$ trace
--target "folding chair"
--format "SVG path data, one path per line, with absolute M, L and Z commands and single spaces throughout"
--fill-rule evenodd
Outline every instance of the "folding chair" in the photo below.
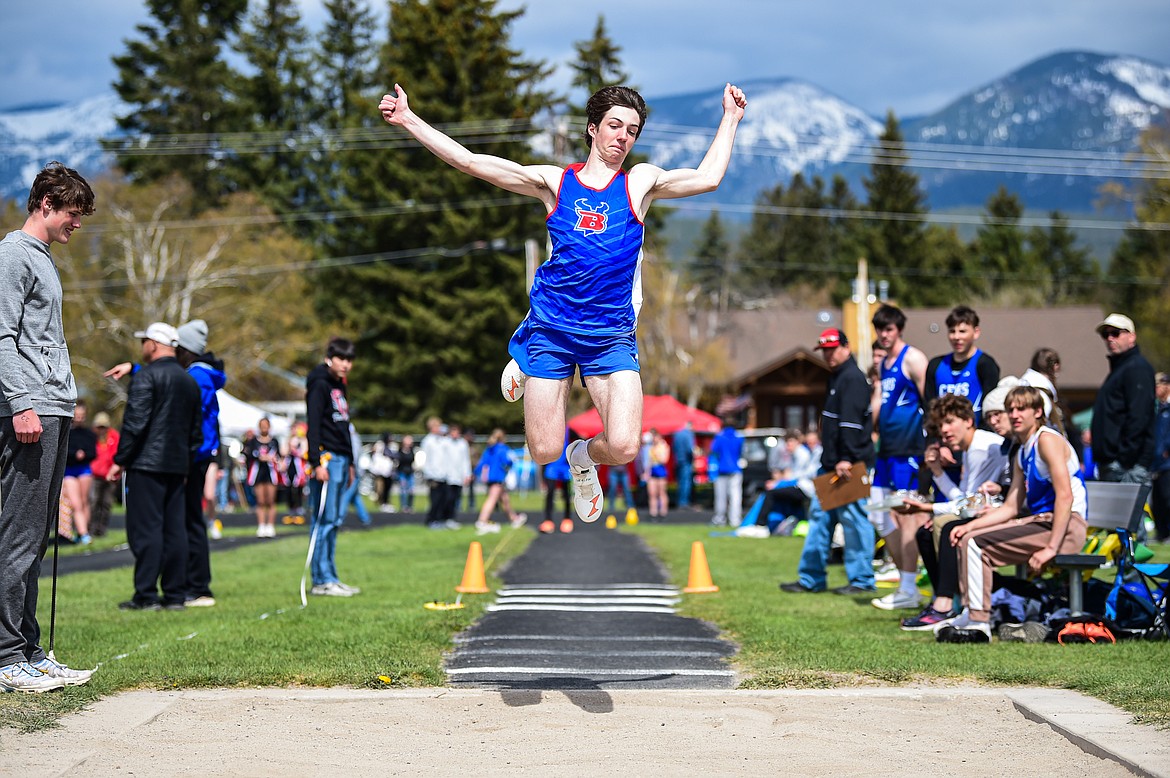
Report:
M 1144 506 L 1151 489 L 1150 485 L 1091 481 L 1086 483 L 1087 498 L 1086 523 L 1091 528 L 1117 531 L 1121 541 L 1119 566 L 1128 552 L 1144 518 Z M 1069 606 L 1072 616 L 1083 615 L 1083 585 L 1084 571 L 1096 570 L 1109 561 L 1108 556 L 1082 553 L 1057 555 L 1052 562 L 1069 573 Z

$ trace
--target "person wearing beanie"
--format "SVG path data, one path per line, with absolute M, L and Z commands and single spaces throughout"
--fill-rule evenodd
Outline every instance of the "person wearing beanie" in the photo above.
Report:
M 185 490 L 185 513 L 188 548 L 186 604 L 191 607 L 213 606 L 215 602 L 211 589 L 210 549 L 208 539 L 208 518 L 204 516 L 204 502 L 212 513 L 215 509 L 214 485 L 216 481 L 217 459 L 219 444 L 219 406 L 217 391 L 225 386 L 226 380 L 222 362 L 207 350 L 208 328 L 205 320 L 195 319 L 178 327 L 177 359 L 199 386 L 203 442 L 190 465 Z M 209 521 L 216 521 L 213 514 Z

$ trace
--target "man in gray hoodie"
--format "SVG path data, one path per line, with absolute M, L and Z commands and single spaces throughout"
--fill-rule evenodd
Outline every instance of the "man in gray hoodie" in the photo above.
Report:
M 38 692 L 87 683 L 93 671 L 72 670 L 46 654 L 40 645 L 41 632 L 36 616 L 41 561 L 47 549 L 50 528 L 57 516 L 76 392 L 62 321 L 62 285 L 50 252 L 51 243 L 68 244 L 72 232 L 81 227 L 81 218 L 94 212 L 94 193 L 86 181 L 74 170 L 53 161 L 36 176 L 27 203 L 28 217 L 22 229 L 8 233 L 0 243 L 0 362 L 0 690 Z

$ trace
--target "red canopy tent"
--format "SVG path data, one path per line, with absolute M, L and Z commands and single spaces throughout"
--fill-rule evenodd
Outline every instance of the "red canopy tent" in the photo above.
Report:
M 643 432 L 656 428 L 662 435 L 669 435 L 682 428 L 687 421 L 691 422 L 695 432 L 716 433 L 720 431 L 722 424 L 718 417 L 698 409 L 691 408 L 668 395 L 661 396 L 643 396 L 643 407 L 642 428 Z M 569 421 L 569 428 L 580 437 L 589 438 L 601 432 L 602 428 L 600 417 L 596 407 L 573 418 Z

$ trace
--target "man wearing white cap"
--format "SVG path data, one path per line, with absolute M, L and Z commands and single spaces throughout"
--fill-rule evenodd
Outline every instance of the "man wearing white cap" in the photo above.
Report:
M 1147 484 L 1151 481 L 1149 469 L 1154 455 L 1155 388 L 1154 371 L 1137 346 L 1135 325 L 1130 318 L 1118 313 L 1112 313 L 1095 328 L 1105 343 L 1111 368 L 1095 399 L 1091 429 L 1093 452 L 1100 480 L 1105 481 Z
M 122 610 L 183 609 L 186 598 L 187 542 L 185 525 L 184 484 L 191 463 L 202 442 L 200 396 L 199 386 L 176 360 L 177 329 L 166 323 L 156 322 L 134 336 L 141 339 L 144 367 L 134 374 L 129 387 L 119 445 L 107 478 L 114 482 L 126 472 L 126 510 L 127 540 L 135 559 L 133 599 L 119 604 Z M 163 595 L 161 601 L 158 594 L 160 575 Z

